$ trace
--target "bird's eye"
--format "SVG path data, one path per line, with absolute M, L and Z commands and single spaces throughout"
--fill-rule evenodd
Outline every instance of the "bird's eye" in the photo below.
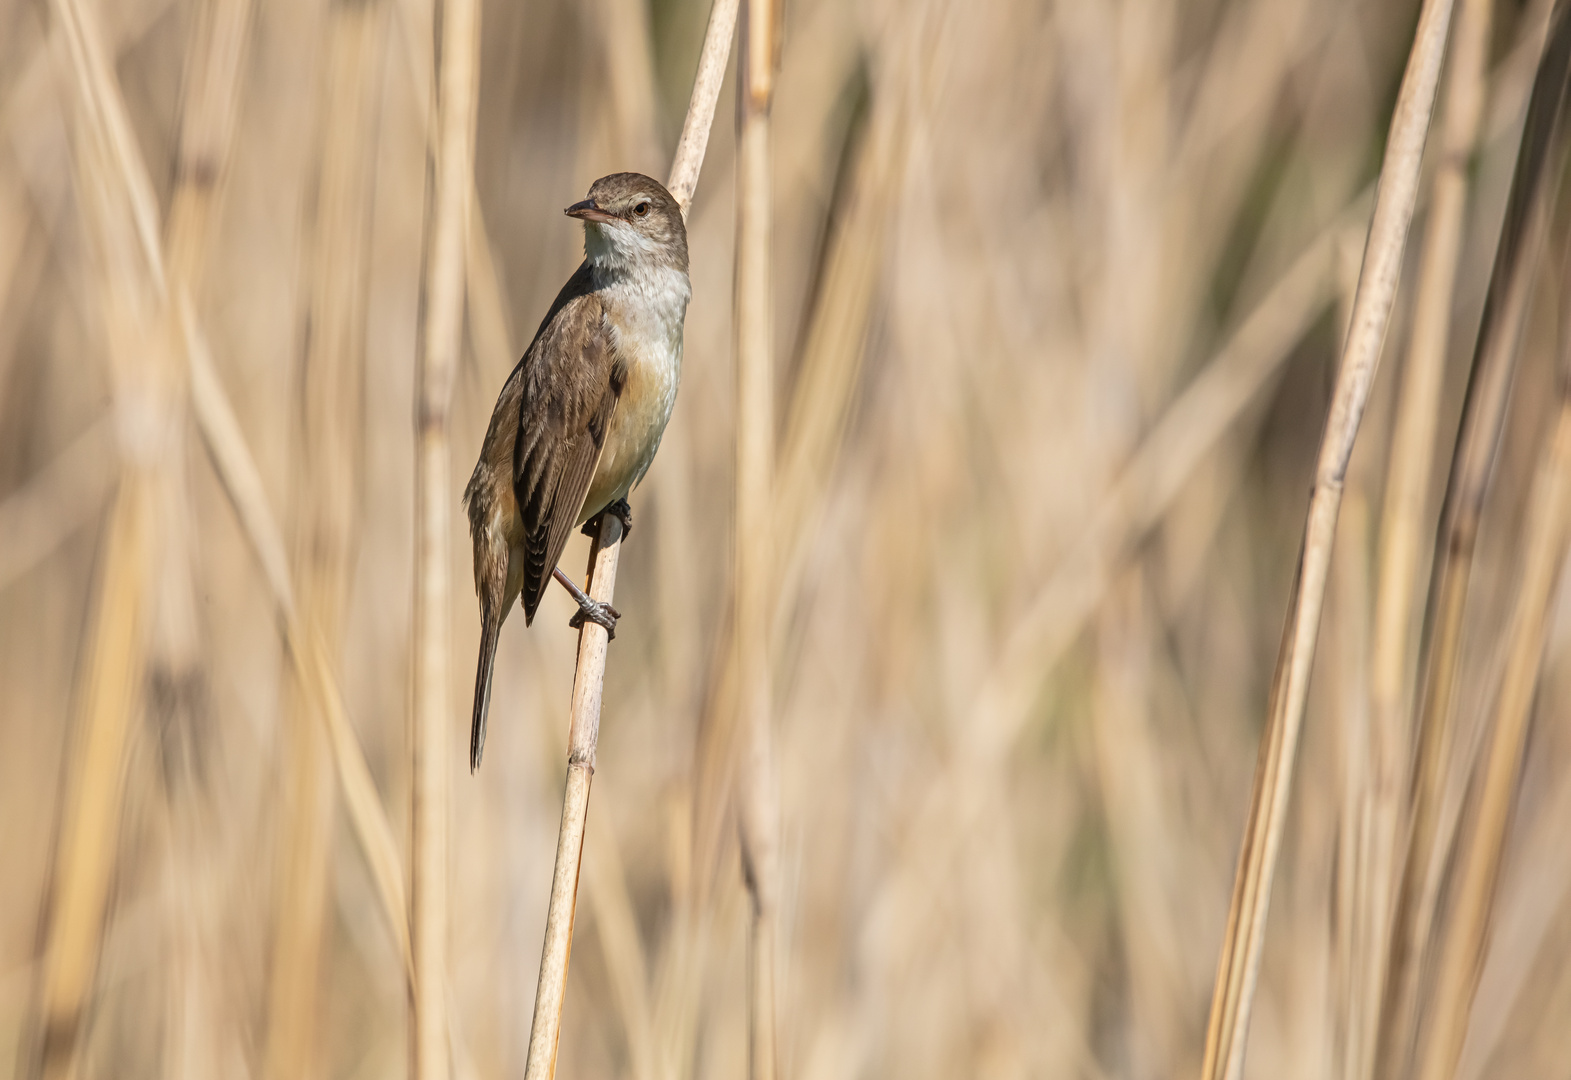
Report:
M 641 201 L 633 207 L 634 214 L 641 217 L 646 215 L 650 208 L 650 204 L 646 201 Z

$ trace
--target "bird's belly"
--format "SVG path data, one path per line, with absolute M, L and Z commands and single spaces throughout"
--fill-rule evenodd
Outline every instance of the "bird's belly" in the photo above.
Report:
M 619 498 L 624 498 L 642 478 L 652 462 L 673 409 L 680 377 L 681 344 L 679 339 L 667 348 L 647 349 L 628 366 L 627 380 L 611 420 L 599 461 L 578 519 L 581 524 Z

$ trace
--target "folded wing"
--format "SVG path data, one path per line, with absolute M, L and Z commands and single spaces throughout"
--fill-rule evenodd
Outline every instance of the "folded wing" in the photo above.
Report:
M 521 598 L 527 621 L 531 622 L 576 521 L 597 465 L 624 379 L 618 364 L 600 297 L 593 290 L 587 263 L 565 285 L 522 361 L 518 435 L 514 446 L 513 487 L 525 535 Z

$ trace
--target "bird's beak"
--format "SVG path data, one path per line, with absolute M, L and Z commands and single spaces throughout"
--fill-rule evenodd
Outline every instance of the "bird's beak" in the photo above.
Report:
M 565 214 L 570 217 L 578 218 L 587 222 L 610 223 L 617 223 L 620 219 L 601 210 L 592 199 L 586 199 L 570 206 L 565 209 Z

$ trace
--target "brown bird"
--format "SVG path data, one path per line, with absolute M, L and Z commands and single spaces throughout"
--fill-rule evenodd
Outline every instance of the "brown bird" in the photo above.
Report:
M 586 258 L 557 295 L 526 352 L 501 389 L 464 501 L 469 519 L 482 627 L 472 722 L 471 769 L 478 768 L 483 749 L 494 659 L 500 627 L 516 597 L 530 624 L 551 578 L 556 576 L 581 605 L 572 625 L 591 619 L 613 633 L 618 612 L 587 597 L 556 565 L 573 528 L 604 512 L 614 512 L 631 527 L 626 495 L 645 475 L 656 453 L 678 392 L 685 312 L 690 296 L 686 234 L 680 206 L 662 184 L 639 173 L 616 173 L 593 182 L 586 199 L 566 208 L 567 215 L 584 221 Z

